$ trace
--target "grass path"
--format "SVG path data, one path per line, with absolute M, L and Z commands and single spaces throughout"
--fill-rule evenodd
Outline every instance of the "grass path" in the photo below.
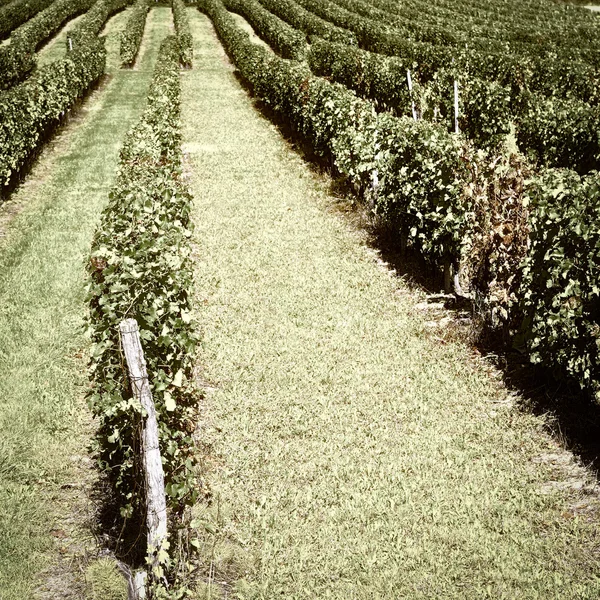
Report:
M 65 25 L 41 48 L 37 52 L 37 64 L 39 68 L 54 61 L 63 58 L 66 53 L 66 47 L 67 35 L 81 20 L 85 15 L 85 13 L 67 21 Z
M 229 11 L 229 14 L 235 19 L 237 23 L 243 30 L 247 32 L 253 42 L 271 51 L 272 51 L 271 47 L 257 35 L 252 26 L 243 16 L 234 12 Z
M 441 343 L 415 306 L 424 299 L 382 266 L 357 230 L 335 208 L 338 202 L 255 108 L 237 81 L 205 16 L 189 11 L 195 42 L 195 69 L 183 75 L 183 132 L 195 201 L 197 285 L 195 302 L 203 340 L 199 377 L 208 391 L 199 439 L 208 448 L 203 473 L 212 497 L 194 508 L 200 527 L 202 583 L 198 597 L 254 599 L 368 599 L 597 598 L 600 593 L 598 574 L 598 537 L 586 511 L 594 511 L 594 482 L 545 433 L 542 420 L 518 411 L 510 395 L 466 346 L 450 340 Z
M 3 215 L 14 214 L 7 222 L 0 248 L 0 539 L 0 597 L 4 600 L 30 600 L 38 583 L 38 574 L 61 555 L 65 563 L 72 561 L 75 544 L 63 522 L 71 507 L 62 505 L 69 493 L 62 486 L 72 484 L 80 468 L 86 469 L 89 417 L 83 401 L 87 380 L 83 325 L 86 312 L 84 261 L 90 247 L 93 233 L 112 184 L 122 138 L 142 110 L 160 42 L 171 26 L 170 8 L 152 9 L 146 31 L 145 51 L 136 71 L 116 71 L 118 46 L 117 35 L 125 13 L 113 18 L 107 29 L 111 79 L 85 104 L 84 115 L 71 124 L 42 157 L 25 183 L 2 209 Z M 62 583 L 49 574 L 42 577 L 42 589 L 50 587 L 44 597 L 60 597 L 54 586 Z

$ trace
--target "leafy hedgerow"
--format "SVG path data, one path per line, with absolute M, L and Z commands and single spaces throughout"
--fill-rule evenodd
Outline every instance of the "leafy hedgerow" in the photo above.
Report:
M 338 26 L 354 33 L 362 49 L 390 56 L 397 56 L 408 62 L 414 62 L 422 82 L 427 82 L 438 70 L 455 68 L 463 80 L 474 78 L 496 82 L 511 89 L 514 97 L 518 96 L 519 90 L 525 88 L 544 95 L 574 98 L 594 104 L 600 100 L 600 53 L 595 49 L 596 62 L 590 64 L 573 56 L 568 51 L 566 55 L 547 56 L 536 48 L 525 53 L 513 48 L 508 49 L 503 41 L 471 36 L 458 45 L 450 43 L 443 35 L 425 35 L 422 28 L 411 26 L 406 29 L 399 28 L 389 20 L 368 18 L 348 10 L 329 0 L 297 0 L 302 7 Z
M 24 23 L 34 15 L 43 10 L 50 5 L 53 0 L 17 0 L 0 8 L 0 39 L 5 37 L 22 24 Z
M 522 152 L 527 153 L 537 162 L 547 166 L 572 168 L 582 173 L 600 167 L 600 107 L 576 99 L 548 98 L 538 93 L 520 90 L 515 97 L 511 89 L 495 81 L 463 76 L 457 69 L 439 69 L 424 83 L 420 82 L 421 74 L 418 67 L 413 71 L 414 64 L 397 57 L 391 57 L 321 40 L 312 43 L 308 56 L 309 64 L 314 73 L 345 85 L 353 90 L 361 97 L 372 101 L 378 110 L 391 110 L 397 115 L 410 115 L 412 100 L 421 118 L 444 125 L 450 131 L 454 126 L 453 93 L 453 80 L 458 79 L 460 88 L 459 126 L 461 131 L 479 147 L 493 147 L 502 142 L 515 124 L 518 144 Z M 413 93 L 409 93 L 406 79 L 408 69 L 412 69 Z
M 428 40 L 435 43 L 448 44 L 465 43 L 473 40 L 477 44 L 480 39 L 496 43 L 501 42 L 524 54 L 539 54 L 542 48 L 548 51 L 559 52 L 565 48 L 572 52 L 571 58 L 586 54 L 581 50 L 598 48 L 593 40 L 598 31 L 590 19 L 577 23 L 564 18 L 570 15 L 565 11 L 552 21 L 550 27 L 539 27 L 537 22 L 530 21 L 525 25 L 514 17 L 523 9 L 521 4 L 511 15 L 511 22 L 500 28 L 492 13 L 485 19 L 481 20 L 474 26 L 466 13 L 474 7 L 472 1 L 461 2 L 454 4 L 451 11 L 444 10 L 437 1 L 433 7 L 423 3 L 419 6 L 420 10 L 407 10 L 411 2 L 404 2 L 400 5 L 389 0 L 378 0 L 374 2 L 366 2 L 362 0 L 336 0 L 336 4 L 361 16 L 385 23 L 394 28 L 402 31 L 414 39 Z M 457 14 L 461 16 L 459 21 Z
M 35 49 L 15 38 L 10 44 L 0 47 L 0 91 L 8 89 L 26 78 L 35 68 L 37 63 L 35 53 Z
M 124 67 L 131 67 L 135 61 L 143 36 L 147 15 L 149 8 L 149 0 L 137 0 L 131 12 L 128 17 L 125 27 L 122 33 L 120 48 L 120 54 L 121 62 Z
M 308 50 L 305 36 L 285 22 L 267 10 L 257 0 L 226 0 L 225 5 L 228 10 L 238 13 L 244 17 L 254 29 L 258 35 L 266 41 L 275 52 L 283 57 L 298 60 L 303 60 Z
M 585 173 L 591 170 L 600 168 L 600 105 L 593 106 L 578 99 L 548 98 L 542 97 L 531 92 L 523 91 L 520 95 L 520 109 L 515 119 L 517 139 L 519 146 L 523 152 L 528 152 L 535 161 L 545 166 L 570 168 L 580 173 Z
M 10 44 L 0 47 L 0 89 L 7 89 L 25 78 L 36 65 L 35 52 L 37 46 L 57 31 L 65 21 L 87 10 L 94 4 L 95 0 L 57 0 L 11 34 Z
M 357 45 L 357 41 L 355 35 L 351 32 L 345 29 L 337 27 L 331 23 L 306 10 L 293 0 L 259 0 L 262 5 L 268 10 L 297 29 L 305 33 L 311 40 L 316 37 L 351 45 Z
M 172 9 L 175 31 L 178 39 L 180 63 L 183 67 L 191 68 L 193 59 L 193 39 L 190 30 L 189 21 L 183 0 L 172 0 Z
M 459 80 L 459 128 L 477 146 L 486 148 L 496 146 L 504 141 L 511 130 L 515 118 L 515 110 L 510 88 L 495 81 L 490 81 L 473 77 Z M 451 84 L 448 78 L 444 96 L 449 101 L 451 97 Z M 447 109 L 446 115 L 451 115 L 452 111 Z
M 192 279 L 190 259 L 190 195 L 182 181 L 181 172 L 179 46 L 175 36 L 169 36 L 162 42 L 148 98 L 148 105 L 141 119 L 129 133 L 123 146 L 117 179 L 93 242 L 89 269 L 91 276 L 89 291 L 90 314 L 89 323 L 93 345 L 91 364 L 93 387 L 90 402 L 99 423 L 97 440 L 100 464 L 105 468 L 114 486 L 122 516 L 135 522 L 143 521 L 145 510 L 143 487 L 144 478 L 139 454 L 141 407 L 132 397 L 120 350 L 119 323 L 126 318 L 135 318 L 138 322 L 159 422 L 159 436 L 165 474 L 168 507 L 173 516 L 194 500 L 198 492 L 193 470 L 192 436 L 195 426 L 196 393 L 192 383 L 192 360 L 197 340 L 191 323 L 189 291 Z
M 0 184 L 3 191 L 38 150 L 52 130 L 60 123 L 64 116 L 103 74 L 105 70 L 106 52 L 103 41 L 93 37 L 77 47 L 64 58 L 53 62 L 41 68 L 26 81 L 0 94 Z
M 511 42 L 486 36 L 484 31 L 462 33 L 453 23 L 439 22 L 433 25 L 413 16 L 404 19 L 397 16 L 398 11 L 387 5 L 385 12 L 361 0 L 297 0 L 305 8 L 331 22 L 354 32 L 363 48 L 392 55 L 413 43 L 421 46 L 421 55 L 427 44 L 432 52 L 448 50 L 458 65 L 470 75 L 486 79 L 494 72 L 510 79 L 516 84 L 524 82 L 538 91 L 547 90 L 550 95 L 556 95 L 559 90 L 567 94 L 578 93 L 581 86 L 588 91 L 580 99 L 587 100 L 590 92 L 598 99 L 598 69 L 600 57 L 596 43 L 592 42 L 587 52 L 580 47 L 598 35 L 598 28 L 591 27 L 591 31 L 579 38 L 574 29 L 566 29 L 568 47 L 563 49 L 555 46 L 556 22 L 551 32 L 543 36 L 548 53 L 541 51 L 543 45 L 538 38 L 527 43 Z M 445 62 L 438 67 L 450 67 L 449 63 Z M 503 86 L 507 81 L 499 81 Z
M 409 34 L 412 39 L 446 45 L 464 44 L 467 38 L 464 32 L 455 27 L 449 27 L 444 24 L 427 22 L 425 19 L 421 19 L 419 28 L 414 26 L 414 19 L 407 19 L 401 16 L 379 8 L 360 0 L 336 0 L 335 4 L 349 12 L 364 18 L 383 23 L 386 27 L 394 29 L 399 32 Z M 340 10 L 338 17 L 342 15 Z
M 76 48 L 87 39 L 92 38 L 98 35 L 107 21 L 112 15 L 128 6 L 132 0 L 98 0 L 92 7 L 78 24 L 69 34 L 66 41 L 66 49 Z
M 421 83 L 419 71 L 414 69 L 415 64 L 396 57 L 390 57 L 323 40 L 317 40 L 311 45 L 307 61 L 315 74 L 343 84 L 353 90 L 361 97 L 373 102 L 378 111 L 388 110 L 399 116 L 412 116 L 412 102 L 420 118 L 445 126 L 449 130 L 454 129 L 453 90 L 453 81 L 459 76 L 455 70 L 439 69 L 426 84 Z M 474 78 L 460 81 L 460 130 L 479 146 L 487 147 L 496 145 L 504 139 L 510 130 L 513 117 L 510 104 L 511 96 L 510 90 L 496 83 Z M 411 94 L 407 82 L 407 73 L 410 69 L 413 89 Z
M 390 57 L 320 40 L 312 44 L 308 57 L 311 68 L 315 73 L 341 83 L 354 90 L 360 96 L 374 102 L 378 110 L 391 110 L 398 115 L 409 115 L 413 99 L 421 117 L 444 125 L 449 130 L 454 129 L 453 80 L 459 80 L 459 120 L 460 130 L 479 147 L 493 147 L 504 141 L 514 122 L 519 149 L 541 165 L 553 167 L 568 167 L 583 173 L 600 167 L 600 108 L 574 98 L 546 97 L 539 93 L 521 90 L 515 95 L 512 90 L 496 81 L 464 76 L 456 69 L 440 69 L 424 83 L 420 82 L 422 75 L 417 67 L 412 73 L 414 84 L 413 95 L 409 94 L 406 82 L 406 72 L 414 65 L 397 57 Z
M 530 246 L 522 271 L 522 280 L 518 296 L 518 310 L 523 319 L 520 340 L 533 362 L 569 375 L 585 389 L 592 391 L 600 402 L 600 175 L 596 172 L 583 177 L 570 170 L 549 170 L 534 178 L 528 187 L 531 205 L 529 221 L 530 231 L 529 240 Z
M 0 94 L 0 195 L 4 195 L 25 165 L 31 160 L 47 138 L 76 102 L 80 100 L 105 72 L 106 52 L 103 41 L 95 37 L 109 17 L 129 4 L 129 0 L 100 0 L 91 8 L 78 25 L 69 35 L 66 46 L 67 52 L 66 56 L 34 72 L 29 79 Z
M 571 6 L 552 4 L 538 4 L 535 8 L 523 4 L 497 3 L 476 4 L 469 0 L 458 1 L 440 0 L 433 5 L 417 0 L 408 0 L 400 4 L 391 0 L 374 0 L 368 3 L 369 13 L 360 11 L 358 7 L 367 3 L 360 0 L 344 0 L 344 6 L 348 7 L 352 5 L 354 11 L 372 17 L 377 15 L 372 12 L 373 6 L 387 12 L 389 22 L 393 22 L 400 17 L 405 23 L 407 19 L 416 29 L 425 23 L 441 27 L 451 27 L 469 38 L 486 37 L 509 43 L 529 51 L 539 50 L 541 46 L 546 49 L 594 47 L 594 36 L 598 29 L 583 11 L 573 10 Z M 455 17 L 460 14 L 460 20 Z
M 390 110 L 398 116 L 402 115 L 411 116 L 411 104 L 413 100 L 417 101 L 417 108 L 422 112 L 418 99 L 420 95 L 420 85 L 417 73 L 412 73 L 413 94 L 409 93 L 407 81 L 407 71 L 413 69 L 413 63 L 405 61 L 397 57 L 391 57 L 369 52 L 350 46 L 316 38 L 312 43 L 307 57 L 311 70 L 317 75 L 342 84 L 356 92 L 360 97 L 371 100 L 378 110 Z

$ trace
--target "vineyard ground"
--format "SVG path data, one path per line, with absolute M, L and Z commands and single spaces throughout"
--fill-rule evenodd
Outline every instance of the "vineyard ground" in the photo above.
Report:
M 26 182 L 2 208 L 2 240 L 0 248 L 0 423 L 2 455 L 0 493 L 0 589 L 3 600 L 33 598 L 36 587 L 41 598 L 74 597 L 76 585 L 72 579 L 87 567 L 85 555 L 91 533 L 86 528 L 92 505 L 85 494 L 93 472 L 87 449 L 91 438 L 90 417 L 83 398 L 87 387 L 87 342 L 84 336 L 86 274 L 84 260 L 90 249 L 92 236 L 114 178 L 121 141 L 142 110 L 160 41 L 170 31 L 171 17 L 168 8 L 157 8 L 150 12 L 145 50 L 136 70 L 118 70 L 118 33 L 127 14 L 123 12 L 112 19 L 106 30 L 109 55 L 109 76 L 34 167 Z
M 262 114 L 242 88 L 206 17 L 190 8 L 195 44 L 195 69 L 183 73 L 183 128 L 187 168 L 195 199 L 196 318 L 202 337 L 197 380 L 205 391 L 198 438 L 203 455 L 201 476 L 209 496 L 193 509 L 201 545 L 195 598 L 231 597 L 233 589 L 245 600 L 276 598 L 386 599 L 391 598 L 597 598 L 600 594 L 598 575 L 598 490 L 595 478 L 547 433 L 545 419 L 520 410 L 520 399 L 503 386 L 500 375 L 478 354 L 440 327 L 440 312 L 382 261 L 331 189 L 331 181 L 312 170 Z M 119 70 L 117 34 L 126 13 L 114 17 L 107 31 L 111 74 L 35 167 L 25 183 L 0 210 L 0 478 L 0 589 L 3 600 L 81 598 L 84 572 L 95 549 L 86 520 L 94 518 L 87 492 L 94 475 L 86 449 L 92 428 L 85 404 L 87 343 L 82 330 L 86 310 L 84 261 L 113 179 L 122 138 L 141 111 L 159 42 L 170 28 L 169 9 L 155 7 L 150 13 L 141 57 L 133 70 Z
M 254 106 L 236 79 L 207 18 L 190 11 L 195 38 L 195 69 L 182 75 L 184 143 L 195 198 L 196 308 L 203 341 L 199 362 L 199 381 L 208 392 L 203 408 L 199 438 L 206 452 L 203 476 L 211 498 L 195 506 L 201 546 L 199 598 L 232 597 L 234 589 L 243 598 L 497 598 L 501 597 L 594 598 L 600 590 L 596 569 L 598 538 L 593 525 L 598 504 L 595 480 L 546 433 L 544 419 L 517 409 L 518 398 L 504 389 L 496 372 L 460 341 L 445 338 L 420 309 L 426 299 L 394 275 L 365 244 L 365 236 L 338 212 L 339 200 L 328 193 L 329 183 L 313 173 Z

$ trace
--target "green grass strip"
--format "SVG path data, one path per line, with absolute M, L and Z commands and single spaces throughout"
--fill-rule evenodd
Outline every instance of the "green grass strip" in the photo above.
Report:
M 325 192 L 326 187 L 286 145 L 271 124 L 258 114 L 226 64 L 210 23 L 202 14 L 190 14 L 198 67 L 183 75 L 183 135 L 192 170 L 192 191 L 196 201 L 197 307 L 203 335 L 202 378 L 212 390 L 206 401 L 202 442 L 212 449 L 205 469 L 213 500 L 194 509 L 201 549 L 201 598 L 373 600 L 377 599 L 596 598 L 600 592 L 597 560 L 598 534 L 582 512 L 594 506 L 576 486 L 591 483 L 544 432 L 543 421 L 520 411 L 467 348 L 427 326 L 415 305 L 424 298 L 379 266 L 360 235 L 333 211 L 337 201 Z
M 14 195 L 12 204 L 23 204 L 23 211 L 13 221 L 0 250 L 0 458 L 0 594 L 3 600 L 29 600 L 38 584 L 38 573 L 53 560 L 53 539 L 50 534 L 56 513 L 60 509 L 61 486 L 72 472 L 71 455 L 85 453 L 87 439 L 82 439 L 82 423 L 90 420 L 82 402 L 87 382 L 85 358 L 78 357 L 88 346 L 83 334 L 86 275 L 83 261 L 89 252 L 92 236 L 113 181 L 121 140 L 142 109 L 160 40 L 167 34 L 171 22 L 170 11 L 167 7 L 153 10 L 150 17 L 144 54 L 138 71 L 114 71 L 118 58 L 118 40 L 112 27 L 108 42 L 113 78 L 108 87 L 89 107 L 88 119 L 75 132 L 64 155 L 55 158 L 50 154 L 31 175 L 28 185 Z M 43 181 L 41 173 L 49 170 Z
M 38 68 L 61 58 L 65 55 L 68 34 L 85 18 L 85 14 L 76 17 L 67 22 L 57 34 L 42 48 L 37 53 L 37 64 Z

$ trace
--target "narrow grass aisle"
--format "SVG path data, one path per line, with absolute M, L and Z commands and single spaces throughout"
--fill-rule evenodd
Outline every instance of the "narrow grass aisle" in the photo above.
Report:
M 360 234 L 333 209 L 337 201 L 326 193 L 325 186 L 288 147 L 274 127 L 257 112 L 236 79 L 206 17 L 190 9 L 195 45 L 195 69 L 183 75 L 183 132 L 195 198 L 196 314 L 203 338 L 199 382 L 208 390 L 198 439 L 207 452 L 202 472 L 212 496 L 195 507 L 201 545 L 199 598 L 346 600 L 528 598 L 599 598 L 598 537 L 584 510 L 591 509 L 584 492 L 594 489 L 584 472 L 544 432 L 542 420 L 517 411 L 507 394 L 465 347 L 455 342 L 439 343 L 414 306 L 423 299 L 379 265 Z
M 85 13 L 68 21 L 37 53 L 37 62 L 38 68 L 57 60 L 63 58 L 66 53 L 67 34 L 73 30 L 85 15 Z
M 150 12 L 144 45 L 145 51 L 135 71 L 116 71 L 119 31 L 124 22 L 124 12 L 113 19 L 106 28 L 111 78 L 85 105 L 84 115 L 66 129 L 29 176 L 26 183 L 1 210 L 4 216 L 11 212 L 17 213 L 8 224 L 0 245 L 0 540 L 0 597 L 4 600 L 30 600 L 36 587 L 50 588 L 47 597 L 60 597 L 48 575 L 38 579 L 41 570 L 54 562 L 59 552 L 68 563 L 76 542 L 56 519 L 69 513 L 62 486 L 77 486 L 83 482 L 75 480 L 78 466 L 86 463 L 91 421 L 82 398 L 87 386 L 86 363 L 87 344 L 82 330 L 87 309 L 85 298 L 86 275 L 84 262 L 90 248 L 92 236 L 114 178 L 121 140 L 142 110 L 160 42 L 169 31 L 172 21 L 169 8 L 156 8 Z

